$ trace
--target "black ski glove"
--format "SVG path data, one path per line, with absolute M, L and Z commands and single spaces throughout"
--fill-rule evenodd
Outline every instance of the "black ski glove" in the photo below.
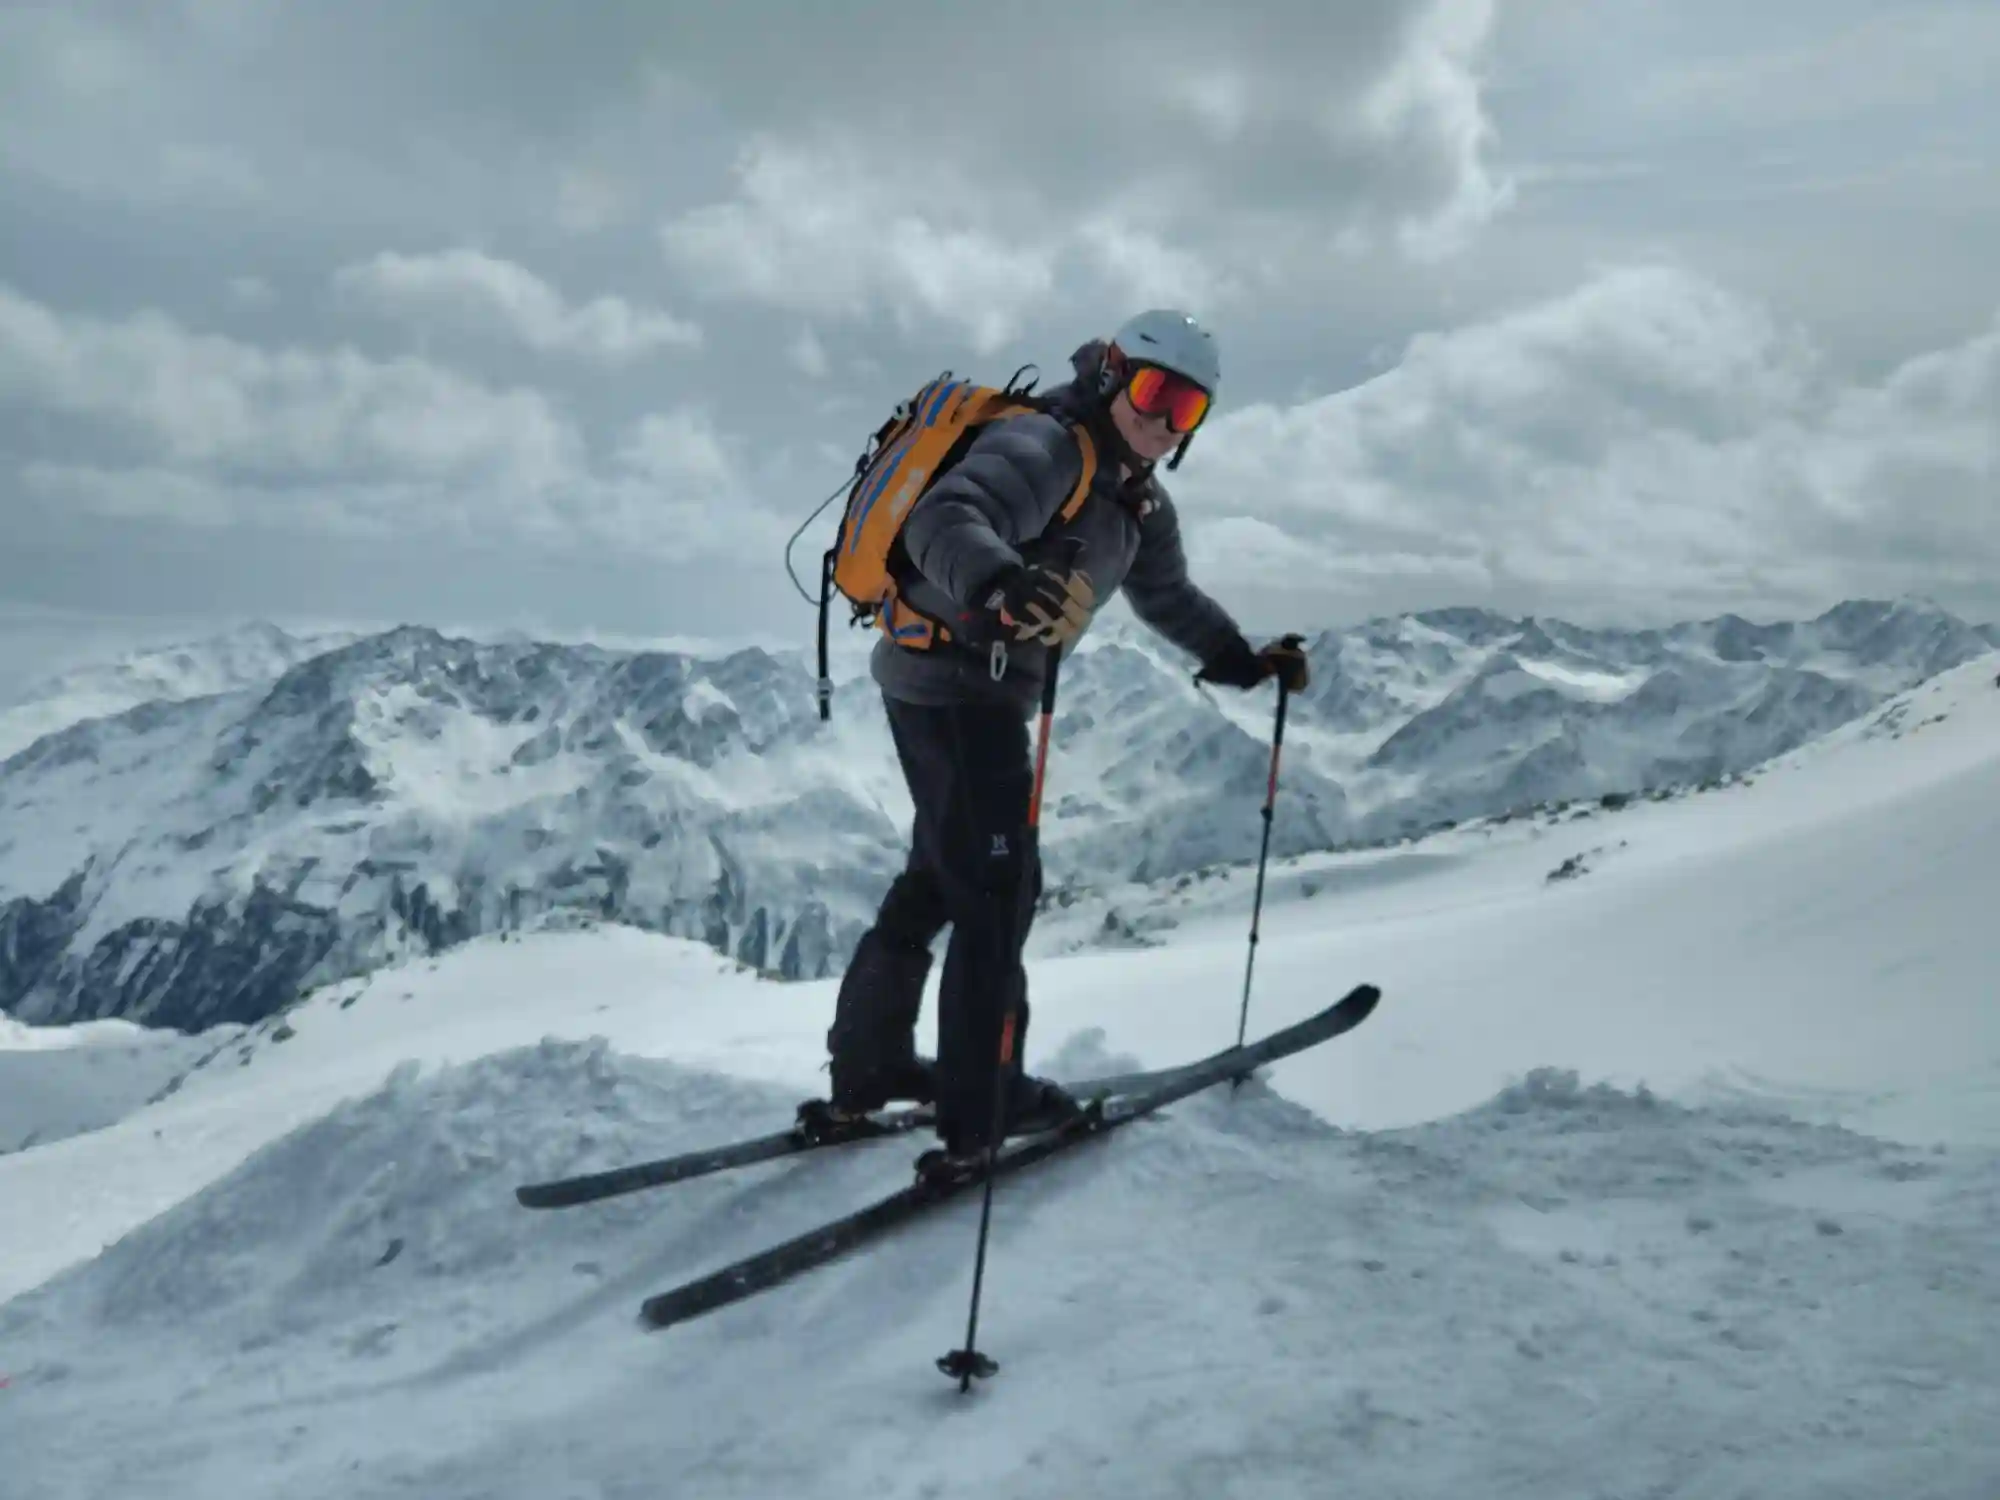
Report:
M 1050 647 L 1066 647 L 1088 626 L 1095 604 L 1094 589 L 1087 573 L 1080 570 L 1062 572 L 1040 564 L 1007 567 L 984 587 L 981 596 L 984 608 L 997 618 L 1005 634 L 1019 642 L 1038 641 Z
M 1310 674 L 1301 636 L 1289 635 L 1258 650 L 1251 647 L 1247 640 L 1239 636 L 1201 667 L 1196 679 L 1245 690 L 1256 687 L 1269 677 L 1279 676 L 1288 692 L 1299 692 L 1309 684 Z
M 1264 664 L 1247 640 L 1239 636 L 1201 666 L 1196 680 L 1247 690 L 1260 684 L 1266 675 Z

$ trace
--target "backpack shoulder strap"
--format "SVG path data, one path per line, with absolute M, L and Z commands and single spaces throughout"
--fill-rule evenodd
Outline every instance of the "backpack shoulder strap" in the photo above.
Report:
M 1098 465 L 1097 446 L 1091 434 L 1083 424 L 1077 422 L 1072 428 L 1080 448 L 1081 464 L 1079 476 L 1070 496 L 1061 509 L 1060 518 L 1064 521 L 1072 520 L 1088 498 L 1094 482 Z
M 982 390 L 982 403 L 971 420 L 981 422 L 992 421 L 1033 412 L 1055 417 L 1073 434 L 1079 446 L 1081 462 L 1078 478 L 1055 519 L 1066 522 L 1074 518 L 1089 497 L 1099 464 L 1098 446 L 1086 424 L 1065 415 L 1046 400 L 1025 393 L 1008 390 Z

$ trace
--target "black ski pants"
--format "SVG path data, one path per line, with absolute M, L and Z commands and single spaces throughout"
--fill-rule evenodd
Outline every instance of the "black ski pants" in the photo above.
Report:
M 1028 819 L 1033 777 L 1028 726 L 1013 707 L 986 704 L 920 705 L 884 697 L 889 724 L 915 810 L 911 851 L 879 909 L 875 931 L 899 946 L 926 949 L 948 923 L 951 933 L 940 981 L 938 1028 L 938 1131 L 945 1141 L 982 1141 L 990 1131 L 1003 1019 L 1010 1006 L 1015 1014 L 1013 1065 L 1018 1068 L 1029 1015 L 1021 954 L 1043 884 L 1039 853 Z

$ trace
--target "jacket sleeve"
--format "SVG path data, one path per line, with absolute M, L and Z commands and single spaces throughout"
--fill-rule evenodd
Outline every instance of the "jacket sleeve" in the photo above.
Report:
M 1081 451 L 1069 428 L 1054 418 L 1037 412 L 1005 419 L 982 429 L 962 459 L 918 500 L 903 527 L 902 539 L 911 562 L 924 578 L 967 608 L 974 607 L 979 589 L 1004 568 L 1022 563 L 1019 545 L 1042 534 L 1068 497 L 1081 473 Z
M 1235 620 L 1215 601 L 1190 580 L 1175 507 L 1164 491 L 1155 487 L 1155 509 L 1142 521 L 1140 546 L 1122 588 L 1140 621 L 1205 665 L 1242 634 Z

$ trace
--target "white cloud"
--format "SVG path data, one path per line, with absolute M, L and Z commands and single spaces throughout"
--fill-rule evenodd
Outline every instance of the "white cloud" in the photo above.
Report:
M 1175 488 L 1196 517 L 1189 531 L 1198 560 L 1238 588 L 1298 586 L 1323 576 L 1322 596 L 1451 603 L 1473 597 L 1590 617 L 1670 616 L 1709 609 L 1818 607 L 1839 596 L 1974 589 L 2000 572 L 2000 322 L 1970 341 L 1911 360 L 1877 385 L 1838 384 L 1810 345 L 1757 305 L 1680 270 L 1649 267 L 1604 272 L 1572 294 L 1477 325 L 1413 339 L 1395 368 L 1353 389 L 1291 407 L 1264 405 L 1220 415 L 1198 442 Z
M 1160 6 L 1076 6 L 1064 15 L 1064 45 L 1052 49 L 1040 29 L 993 27 L 978 9 L 888 7 L 883 23 L 912 20 L 887 49 L 833 6 L 785 6 L 795 65 L 719 30 L 668 63 L 715 110 L 761 121 L 765 139 L 810 156 L 834 133 L 888 177 L 939 167 L 1029 207 L 1030 228 L 1003 236 L 1016 247 L 1035 244 L 1033 220 L 1052 238 L 1102 208 L 1104 194 L 1149 174 L 1170 182 L 1177 212 L 1142 226 L 1211 254 L 1222 245 L 1247 253 L 1233 224 L 1279 219 L 1321 254 L 1341 237 L 1412 244 L 1432 254 L 1506 206 L 1507 188 L 1486 159 L 1494 132 L 1484 104 L 1482 71 L 1494 29 L 1494 0 L 1384 0 L 1364 6 L 1329 6 L 1314 0 L 1269 0 L 1251 8 Z
M 991 36 L 971 12 L 946 18 L 944 32 L 976 26 L 982 66 L 968 71 L 934 29 L 879 79 L 880 59 L 857 59 L 841 83 L 851 107 L 795 120 L 797 99 L 773 98 L 779 113 L 739 153 L 731 195 L 670 217 L 661 228 L 667 257 L 707 295 L 756 302 L 825 320 L 887 316 L 906 333 L 926 322 L 956 329 L 987 354 L 1057 305 L 1168 303 L 1213 310 L 1252 288 L 1289 288 L 1301 271 L 1320 272 L 1329 258 L 1384 252 L 1433 260 L 1459 249 L 1512 199 L 1513 184 L 1487 162 L 1494 141 L 1479 74 L 1494 22 L 1492 0 L 1398 0 L 1362 11 L 1279 6 L 1231 28 L 1217 11 L 1188 27 L 1145 28 L 1079 12 L 1073 51 L 1087 55 L 1094 39 L 1117 45 L 1121 66 L 1073 77 L 1074 55 L 1022 59 L 1041 96 L 1062 101 L 1046 112 L 1008 83 L 1014 38 Z M 732 83 L 689 74 L 689 86 L 725 98 Z M 865 97 L 878 82 L 896 103 Z M 998 132 L 970 122 L 1006 119 Z
M 1926 105 L 1955 94 L 1991 97 L 1992 82 L 2000 65 L 2000 14 L 1989 4 L 1898 5 L 1852 23 L 1803 28 L 1804 41 L 1789 45 L 1710 56 L 1669 68 L 1639 90 L 1635 103 L 1647 114 L 1756 126 L 1761 129 L 1838 120 Z
M 163 186 L 190 196 L 215 197 L 251 197 L 263 192 L 263 182 L 251 160 L 240 149 L 178 141 L 161 148 L 159 160 L 159 178 Z
M 885 166 L 853 146 L 821 142 L 809 147 L 764 138 L 738 160 L 738 196 L 688 212 L 662 227 L 662 242 L 669 258 L 713 296 L 751 300 L 829 320 L 861 320 L 882 311 L 905 333 L 931 322 L 955 329 L 982 355 L 1016 337 L 1028 318 L 1055 302 L 1062 273 L 1078 270 L 1120 303 L 1214 307 L 1242 290 L 1239 283 L 1158 226 L 1173 218 L 1160 196 L 1133 191 L 1061 229 L 1046 229 L 1023 202 L 995 204 L 935 166 L 921 173 L 902 160 Z
M 631 427 L 618 451 L 618 461 L 637 476 L 715 499 L 733 498 L 736 478 L 722 438 L 708 415 L 684 408 L 670 413 L 647 415 Z
M 255 275 L 241 275 L 231 278 L 228 284 L 231 295 L 237 302 L 246 306 L 268 306 L 276 300 L 276 293 L 267 281 Z
M 1478 68 L 1493 27 L 1493 0 L 1438 0 L 1411 30 L 1408 44 L 1360 96 L 1356 114 L 1364 139 L 1378 143 L 1382 156 L 1395 161 L 1430 188 L 1395 218 L 1396 237 L 1407 254 L 1433 260 L 1463 248 L 1473 235 L 1513 200 L 1513 186 L 1486 161 L 1496 133 L 1484 105 Z
M 610 475 L 599 487 L 593 502 L 606 513 L 594 524 L 658 555 L 722 557 L 738 562 L 767 548 L 773 558 L 791 527 L 757 503 L 743 458 L 706 411 L 681 408 L 647 416 L 630 427 L 616 451 Z
M 788 362 L 801 373 L 812 379 L 822 379 L 829 373 L 830 365 L 824 347 L 811 325 L 804 325 L 787 351 Z
M 1175 306 L 1201 310 L 1212 315 L 1218 307 L 1242 293 L 1240 281 L 1185 247 L 1171 243 L 1159 233 L 1143 227 L 1132 218 L 1107 213 L 1080 223 L 1073 236 L 1074 251 L 1114 290 L 1119 300 L 1135 306 Z
M 152 311 L 118 321 L 64 316 L 0 287 L 0 393 L 48 411 L 110 419 L 169 458 L 267 473 L 363 473 L 384 469 L 469 478 L 502 471 L 538 483 L 565 472 L 574 462 L 577 434 L 541 395 L 527 390 L 495 390 L 418 360 L 371 361 L 352 351 L 268 350 L 191 330 Z
M 603 175 L 583 168 L 571 168 L 558 177 L 555 210 L 557 223 L 567 232 L 582 235 L 593 234 L 619 223 L 624 217 L 627 207 L 626 196 L 620 188 Z
M 123 468 L 87 463 L 33 461 L 22 465 L 18 474 L 26 491 L 70 514 L 83 513 L 118 520 L 157 522 L 222 534 L 250 527 L 390 543 L 414 530 L 472 535 L 494 529 L 533 530 L 537 513 L 533 507 L 492 504 L 491 493 L 424 480 L 377 476 L 356 480 L 329 480 L 304 474 L 271 480 L 146 464 Z
M 1053 291 L 1055 254 L 1049 245 L 1011 241 L 984 223 L 977 199 L 944 179 L 901 160 L 886 168 L 872 163 L 853 145 L 829 141 L 807 148 L 767 137 L 754 140 L 737 160 L 737 197 L 691 211 L 664 225 L 661 239 L 668 256 L 712 294 L 740 297 L 827 318 L 860 318 L 880 306 L 906 329 L 925 317 L 958 327 L 983 354 L 1015 334 L 1024 315 Z
M 22 466 L 18 475 L 28 490 L 69 508 L 118 519 L 158 519 L 198 528 L 222 528 L 239 519 L 239 508 L 229 493 L 213 483 L 189 474 L 155 468 L 116 470 L 91 465 L 31 462 Z
M 51 87 L 90 106 L 108 105 L 147 81 L 149 70 L 144 50 L 137 40 L 60 7 L 18 11 L 5 17 L 3 35 L 26 56 L 34 56 L 39 74 Z
M 494 389 L 420 360 L 370 361 L 350 350 L 266 349 L 190 330 L 153 312 L 116 321 L 66 316 L 0 286 L 0 403 L 58 418 L 87 418 L 73 451 L 8 454 L 28 496 L 100 515 L 212 528 L 241 525 L 378 537 L 416 530 L 523 539 L 550 545 L 610 546 L 669 559 L 730 555 L 767 539 L 780 523 L 760 508 L 740 460 L 704 414 L 671 411 L 638 422 L 608 457 L 595 455 L 584 433 L 541 392 Z M 123 464 L 100 456 L 107 447 L 137 455 Z
M 410 256 L 386 251 L 363 263 L 342 268 L 335 276 L 336 287 L 386 313 L 415 318 L 443 316 L 486 331 L 497 330 L 540 352 L 566 354 L 610 363 L 633 360 L 666 348 L 691 348 L 701 344 L 700 328 L 663 311 L 634 305 L 618 297 L 601 296 L 581 305 L 569 304 L 556 289 L 518 264 L 471 249 L 461 248 L 434 254 Z

